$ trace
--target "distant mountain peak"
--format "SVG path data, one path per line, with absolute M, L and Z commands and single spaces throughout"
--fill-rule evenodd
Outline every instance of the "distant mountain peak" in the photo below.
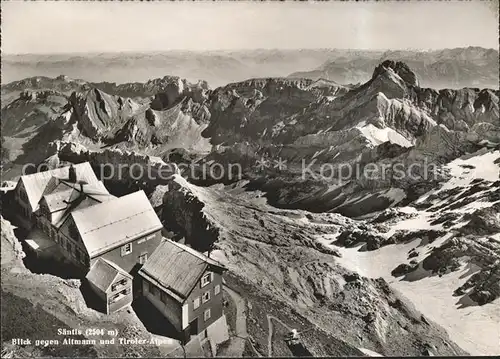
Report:
M 416 75 L 405 62 L 390 60 L 385 60 L 375 68 L 374 73 L 373 71 L 372 79 L 374 79 L 382 74 L 386 72 L 390 69 L 395 73 L 408 85 L 412 86 L 419 87 L 419 83 Z

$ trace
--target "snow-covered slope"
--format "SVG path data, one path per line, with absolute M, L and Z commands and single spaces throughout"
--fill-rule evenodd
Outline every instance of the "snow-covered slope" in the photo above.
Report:
M 359 235 L 348 246 L 346 241 L 338 242 L 341 233 L 324 235 L 317 238 L 321 243 L 339 251 L 341 255 L 337 262 L 347 268 L 369 278 L 385 278 L 391 287 L 399 291 L 406 297 L 427 317 L 444 327 L 455 342 L 473 355 L 497 355 L 500 351 L 500 244 L 498 240 L 500 232 L 500 192 L 499 179 L 500 151 L 483 150 L 455 160 L 444 166 L 452 177 L 436 189 L 428 192 L 410 205 L 389 211 L 374 220 L 368 228 L 359 230 Z M 372 236 L 379 236 L 377 245 L 367 249 L 366 239 L 368 232 Z M 486 209 L 487 213 L 477 212 Z

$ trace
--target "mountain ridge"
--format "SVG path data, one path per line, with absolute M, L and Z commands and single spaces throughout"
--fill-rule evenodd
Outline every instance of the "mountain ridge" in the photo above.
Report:
M 437 88 L 488 87 L 498 88 L 499 69 L 498 64 L 498 49 L 487 49 L 479 47 L 469 47 L 465 48 L 458 48 L 426 51 L 390 50 L 378 54 L 378 56 L 352 58 L 346 57 L 339 57 L 323 64 L 314 70 L 291 73 L 289 77 L 309 78 L 316 79 L 320 77 L 330 79 L 341 83 L 350 82 L 364 82 L 370 78 L 371 69 L 384 61 L 396 59 L 406 62 L 419 76 L 419 80 L 423 86 Z
M 2 160 L 3 170 L 13 180 L 19 175 L 14 166 L 40 162 L 50 168 L 89 160 L 98 174 L 101 165 L 137 164 L 158 170 L 169 169 L 168 179 L 123 177 L 107 179 L 106 185 L 117 193 L 144 189 L 166 226 L 199 251 L 211 251 L 211 256 L 225 264 L 248 292 L 276 301 L 253 301 L 248 313 L 258 310 L 294 318 L 303 317 L 301 327 L 314 326 L 327 333 L 325 341 L 340 337 L 349 348 L 366 348 L 387 355 L 427 355 L 494 354 L 498 345 L 494 333 L 499 298 L 498 277 L 500 229 L 498 213 L 500 158 L 500 121 L 498 117 L 498 90 L 473 88 L 436 90 L 424 86 L 410 65 L 402 61 L 382 61 L 373 66 L 365 83 L 344 85 L 327 80 L 272 78 L 251 79 L 210 89 L 205 81 L 192 83 L 177 76 L 166 76 L 143 83 L 118 84 L 81 82 L 62 77 L 53 80 L 54 89 L 47 78 L 11 84 L 2 88 L 2 96 L 14 98 L 2 110 L 2 146 L 11 149 L 10 160 Z M 240 164 L 242 176 L 220 178 L 205 170 L 215 163 L 219 165 Z M 249 331 L 258 343 L 268 343 L 259 323 L 248 320 Z M 303 163 L 311 164 L 304 179 Z M 310 352 L 325 353 L 313 344 Z M 462 329 L 462 320 L 472 324 Z
M 404 60 L 429 79 L 422 82 L 425 86 L 442 88 L 472 86 L 479 87 L 498 86 L 498 49 L 489 49 L 470 47 L 438 50 L 367 50 L 345 49 L 261 50 L 198 52 L 173 51 L 169 52 L 97 54 L 7 55 L 3 57 L 3 84 L 42 73 L 55 77 L 62 73 L 74 78 L 84 78 L 91 82 L 103 81 L 124 83 L 137 81 L 144 82 L 151 78 L 162 77 L 166 73 L 173 73 L 192 82 L 204 79 L 214 88 L 230 83 L 256 77 L 271 77 L 288 76 L 302 69 L 302 74 L 293 77 L 324 77 L 345 84 L 363 82 L 369 79 L 371 69 L 388 58 Z M 484 77 L 484 71 L 474 63 L 486 66 L 491 75 Z M 323 71 L 323 75 L 308 76 L 311 69 L 320 69 L 312 71 Z M 332 61 L 338 65 L 327 68 Z M 108 71 L 102 72 L 101 66 L 107 67 Z M 432 62 L 432 68 L 423 65 Z M 481 80 L 477 83 L 473 83 L 474 78 Z M 468 82 L 459 81 L 459 76 Z M 460 71 L 470 67 L 471 71 Z M 444 77 L 447 81 L 440 81 Z M 321 69 L 326 66 L 326 71 Z

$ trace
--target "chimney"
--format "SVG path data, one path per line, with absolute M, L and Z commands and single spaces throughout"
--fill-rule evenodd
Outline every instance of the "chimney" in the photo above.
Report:
M 69 174 L 68 176 L 69 182 L 74 183 L 76 183 L 77 179 L 76 171 L 72 164 L 71 165 L 69 169 Z

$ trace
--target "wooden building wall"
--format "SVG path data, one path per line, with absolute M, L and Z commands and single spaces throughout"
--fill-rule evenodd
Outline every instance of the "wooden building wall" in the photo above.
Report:
M 28 199 L 24 185 L 21 180 L 19 180 L 14 191 L 15 202 L 20 206 L 24 216 L 29 219 L 31 220 L 32 216 L 32 209 Z
M 150 292 L 149 288 L 150 284 L 147 280 L 143 279 L 142 282 L 142 290 L 143 294 L 158 310 L 162 312 L 169 321 L 176 329 L 177 331 L 181 332 L 183 324 L 182 315 L 182 307 L 180 303 L 179 303 L 168 295 L 164 295 L 163 300 L 160 293 L 161 291 L 157 286 L 154 294 Z
M 197 333 L 200 333 L 222 316 L 223 312 L 222 287 L 222 274 L 208 271 L 203 274 L 210 273 L 214 274 L 211 282 L 203 287 L 201 285 L 201 279 L 197 284 L 187 299 L 188 311 L 188 324 L 198 317 L 198 326 Z M 202 301 L 202 296 L 206 291 L 210 292 L 210 300 L 204 304 Z M 209 307 L 212 315 L 206 322 L 204 319 L 204 313 Z M 200 305 L 197 309 L 194 309 L 194 300 L 199 297 Z M 215 288 L 218 284 L 219 288 L 219 293 L 215 295 Z
M 132 288 L 132 278 L 129 278 L 121 274 L 119 274 L 114 282 L 108 289 L 106 293 L 107 301 L 108 315 L 126 306 L 131 304 L 133 299 Z M 127 294 L 116 301 L 112 301 L 113 297 L 118 294 L 126 289 Z M 126 281 L 125 285 L 120 285 L 115 288 L 112 286 L 116 283 L 120 282 L 122 280 Z
M 123 245 L 97 256 L 91 259 L 91 263 L 101 257 L 113 262 L 129 273 L 139 264 L 140 256 L 145 253 L 149 257 L 158 246 L 160 243 L 162 238 L 160 229 L 152 233 L 140 237 L 131 242 L 132 244 L 132 253 L 122 256 L 122 249 Z

